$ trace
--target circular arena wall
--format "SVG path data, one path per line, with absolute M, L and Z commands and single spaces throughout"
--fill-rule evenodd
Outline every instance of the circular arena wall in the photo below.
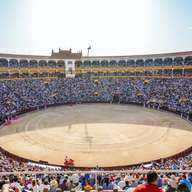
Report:
M 10 125 L 4 126 L 0 129 L 0 146 L 7 151 L 18 156 L 36 161 L 47 161 L 52 164 L 62 165 L 66 156 L 75 160 L 75 166 L 82 167 L 94 167 L 97 165 L 103 167 L 123 166 L 141 163 L 168 157 L 181 152 L 192 146 L 192 124 L 189 122 L 172 113 L 164 112 L 133 105 L 92 104 L 81 104 L 79 105 L 52 107 L 45 110 L 31 112 L 20 116 L 18 120 L 14 122 Z

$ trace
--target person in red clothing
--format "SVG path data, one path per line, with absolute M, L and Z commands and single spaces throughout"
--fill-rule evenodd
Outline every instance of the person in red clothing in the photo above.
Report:
M 156 172 L 152 171 L 151 171 L 147 173 L 147 183 L 145 184 L 140 185 L 135 188 L 133 192 L 163 192 L 163 190 L 157 186 L 158 180 L 158 176 Z

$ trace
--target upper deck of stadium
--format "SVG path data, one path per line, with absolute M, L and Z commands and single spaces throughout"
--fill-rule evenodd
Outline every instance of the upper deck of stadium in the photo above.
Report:
M 88 60 L 123 60 L 127 60 L 134 59 L 132 60 L 144 59 L 142 60 L 151 59 L 155 59 L 159 58 L 163 59 L 168 58 L 172 58 L 180 57 L 184 59 L 185 57 L 192 56 L 192 51 L 175 52 L 167 53 L 152 54 L 134 55 L 118 55 L 114 56 L 110 55 L 106 56 L 83 56 L 82 51 L 78 52 L 72 52 L 72 49 L 66 50 L 59 49 L 59 51 L 57 52 L 52 51 L 50 55 L 40 55 L 14 54 L 4 53 L 0 53 L 0 58 L 10 59 L 16 59 L 20 60 L 24 59 L 29 60 L 63 60 L 67 59 L 78 60 L 83 60 L 81 61 Z

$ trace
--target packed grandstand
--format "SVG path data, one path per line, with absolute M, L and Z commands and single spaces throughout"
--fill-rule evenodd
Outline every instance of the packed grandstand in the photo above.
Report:
M 54 106 L 80 103 L 102 103 L 133 104 L 160 110 L 170 111 L 189 121 L 192 121 L 192 82 L 191 78 L 192 66 L 192 52 L 185 52 L 165 54 L 147 55 L 129 56 L 83 57 L 81 53 L 72 53 L 72 51 L 59 50 L 58 54 L 53 51 L 51 56 L 38 56 L 6 54 L 0 54 L 0 116 L 1 124 L 9 123 L 20 115 L 32 111 Z M 190 172 L 192 165 L 192 158 L 191 147 L 185 151 L 172 157 L 151 162 L 146 162 L 136 165 L 121 167 L 119 172 L 106 172 L 101 168 L 97 167 L 90 169 L 82 168 L 54 166 L 28 160 L 14 155 L 2 149 L 0 155 L 0 170 L 1 186 L 7 187 L 3 184 L 11 184 L 12 190 L 19 191 L 77 191 L 82 190 L 89 191 L 94 189 L 101 190 L 131 190 L 139 184 L 144 183 L 146 179 L 145 171 L 152 170 L 157 170 L 159 173 L 158 186 L 171 191 L 175 191 L 178 184 L 187 183 L 188 188 L 191 188 L 192 178 Z M 88 172 L 76 172 L 84 170 Z

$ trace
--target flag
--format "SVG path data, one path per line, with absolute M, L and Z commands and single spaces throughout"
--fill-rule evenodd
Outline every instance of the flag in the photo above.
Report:
M 86 49 L 90 50 L 91 48 L 91 46 L 90 46 Z

